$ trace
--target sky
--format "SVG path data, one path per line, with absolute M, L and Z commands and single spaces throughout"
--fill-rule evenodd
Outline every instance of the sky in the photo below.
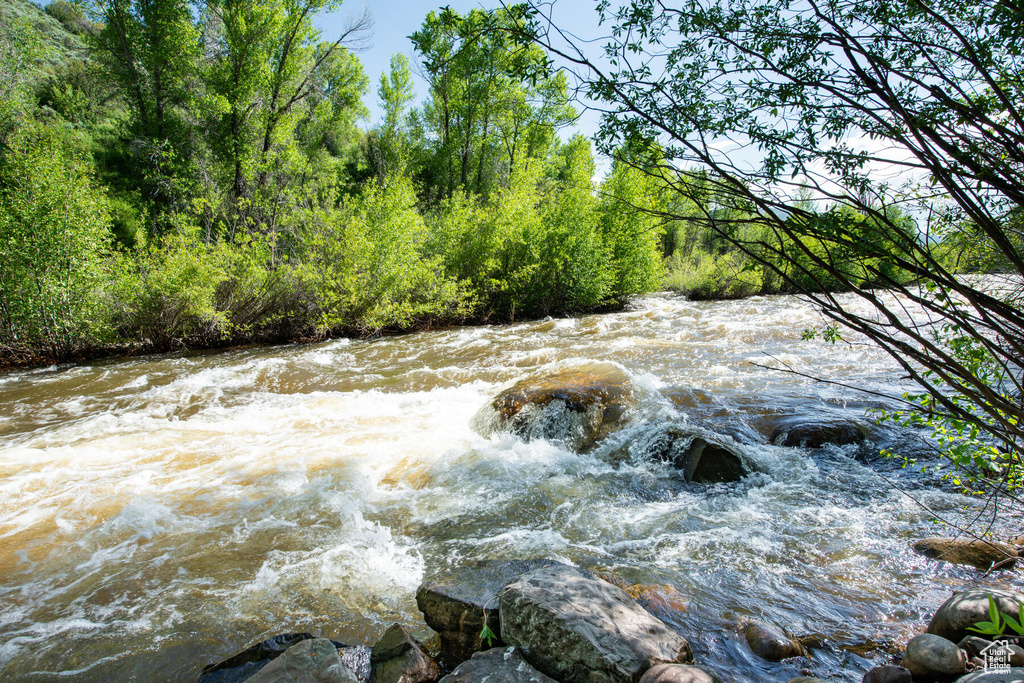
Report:
M 361 4 L 358 0 L 347 0 L 339 12 L 321 15 L 317 22 L 325 40 L 337 35 L 349 17 L 360 14 L 365 6 L 374 18 L 374 29 L 367 48 L 356 52 L 371 83 L 371 92 L 363 99 L 370 111 L 370 124 L 375 125 L 381 117 L 377 88 L 381 74 L 389 71 L 391 56 L 396 53 L 406 54 L 413 68 L 416 90 L 415 104 L 422 103 L 427 94 L 427 83 L 416 73 L 417 56 L 408 37 L 420 28 L 428 12 L 447 5 L 457 12 L 464 13 L 476 8 L 489 9 L 500 6 L 499 0 L 484 4 L 478 0 L 373 0 Z M 554 20 L 571 29 L 592 36 L 599 31 L 594 0 L 556 0 L 554 7 Z M 585 113 L 577 127 L 577 131 L 589 136 L 597 129 L 597 115 Z M 567 139 L 576 131 L 567 129 L 560 132 L 560 137 Z

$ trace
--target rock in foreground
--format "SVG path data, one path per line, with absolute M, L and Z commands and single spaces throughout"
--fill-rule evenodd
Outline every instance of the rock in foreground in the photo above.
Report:
M 761 623 L 753 622 L 746 626 L 744 633 L 746 641 L 752 652 L 756 655 L 769 661 L 780 661 L 788 658 L 802 656 L 805 652 L 798 641 L 773 628 Z
M 472 658 L 461 664 L 450 674 L 442 679 L 440 683 L 558 683 L 549 677 L 538 671 L 528 664 L 514 647 L 494 648 L 474 654 Z
M 560 443 L 569 450 L 583 452 L 620 427 L 632 396 L 630 377 L 616 365 L 609 363 L 591 363 L 566 370 L 533 376 L 518 383 L 501 393 L 473 419 L 476 430 L 485 435 L 501 431 L 509 431 L 525 439 L 543 439 Z
M 453 666 L 468 659 L 476 652 L 501 644 L 501 630 L 498 612 L 498 593 L 505 585 L 527 572 L 558 563 L 553 561 L 537 560 L 483 561 L 440 571 L 427 578 L 417 591 L 416 602 L 427 624 L 440 635 L 442 664 Z M 485 622 L 499 639 L 489 645 L 479 637 Z
M 650 667 L 663 663 L 684 663 L 693 660 L 688 642 L 637 604 L 625 591 L 602 580 L 588 576 L 576 569 L 560 565 L 533 571 L 524 575 L 504 588 L 500 595 L 500 617 L 503 640 L 521 649 L 526 660 L 546 674 L 565 683 L 591 682 L 596 683 L 636 683 Z
M 939 607 L 928 626 L 926 633 L 937 635 L 956 643 L 968 636 L 979 635 L 966 629 L 980 622 L 989 620 L 989 595 L 993 596 L 1000 611 L 1016 619 L 1019 615 L 1019 606 L 1024 603 L 1024 596 L 1009 591 L 994 589 L 972 589 L 956 593 Z
M 343 664 L 333 641 L 318 638 L 305 640 L 293 646 L 264 667 L 256 674 L 247 683 L 358 683 L 356 676 Z
M 928 633 L 915 636 L 908 644 L 901 665 L 911 672 L 912 678 L 928 681 L 950 681 L 966 673 L 966 661 L 962 651 L 952 642 L 942 637 Z
M 724 683 L 722 679 L 716 672 L 709 668 L 697 665 L 667 664 L 653 666 L 640 678 L 640 683 Z
M 370 683 L 429 683 L 438 680 L 443 674 L 441 668 L 426 652 L 423 645 L 398 624 L 393 624 L 374 646 L 371 655 L 371 668 Z
M 1004 562 L 1000 568 L 1009 569 L 1014 566 L 1017 556 L 1017 548 L 1007 543 L 984 541 L 985 540 L 930 537 L 918 541 L 914 545 L 914 550 L 926 557 L 958 564 L 969 565 L 985 570 Z

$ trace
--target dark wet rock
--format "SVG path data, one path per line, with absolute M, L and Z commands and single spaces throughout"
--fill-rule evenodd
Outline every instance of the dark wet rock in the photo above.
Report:
M 790 679 L 786 683 L 826 683 L 828 682 L 816 677 L 806 676 L 801 676 Z
M 979 622 L 989 621 L 989 606 L 988 595 L 992 596 L 1001 612 L 1015 619 L 1019 616 L 1019 607 L 1024 601 L 1024 596 L 1006 590 L 973 588 L 966 591 L 956 593 L 939 607 L 929 624 L 926 632 L 943 637 L 955 643 L 968 636 L 977 635 L 967 629 Z
M 736 481 L 752 472 L 745 458 L 739 450 L 722 442 L 694 434 L 677 427 L 670 427 L 659 432 L 646 447 L 646 453 L 655 460 L 671 463 L 682 472 L 685 480 L 703 483 L 711 483 Z
M 426 683 L 436 681 L 444 675 L 441 668 L 427 652 L 422 644 L 398 624 L 393 624 L 377 642 L 372 649 L 370 683 Z
M 553 561 L 541 560 L 483 561 L 440 571 L 427 578 L 419 588 L 416 595 L 417 605 L 428 625 L 440 635 L 442 664 L 451 667 L 470 658 L 474 653 L 502 644 L 498 602 L 498 593 L 504 586 L 526 572 L 558 563 Z M 499 639 L 489 644 L 479 638 L 485 622 Z
M 645 610 L 620 588 L 567 566 L 559 565 L 529 572 L 505 587 L 500 593 L 500 617 L 503 637 L 507 643 L 518 646 L 527 661 L 546 674 L 565 683 L 589 682 L 612 683 L 619 681 L 635 683 L 646 670 L 660 663 L 686 663 L 692 661 L 692 654 L 687 641 Z
M 467 661 L 462 663 L 450 674 L 441 679 L 441 683 L 558 683 L 535 669 L 526 662 L 515 647 L 499 647 L 476 653 Z
M 241 683 L 251 677 L 270 662 L 278 657 L 291 647 L 305 640 L 315 638 L 311 633 L 290 633 L 275 636 L 251 646 L 221 662 L 204 667 L 199 678 L 199 683 Z
M 851 420 L 832 418 L 821 420 L 814 420 L 799 416 L 790 416 L 779 420 L 775 425 L 770 437 L 770 442 L 779 446 L 818 448 L 827 444 L 841 445 L 862 443 L 869 437 L 869 431 L 867 426 Z
M 1024 670 L 1012 669 L 1008 670 L 990 670 L 986 671 L 984 669 L 961 677 L 956 680 L 956 683 L 1024 683 Z
M 930 558 L 950 562 L 956 564 L 969 565 L 986 570 L 1005 561 L 999 568 L 1009 569 L 1014 566 L 1017 556 L 1017 548 L 1010 544 L 995 541 L 934 537 L 929 537 L 916 542 L 913 547 L 916 552 Z
M 358 683 L 356 676 L 344 665 L 333 642 L 326 639 L 307 639 L 291 647 L 264 667 L 257 673 L 248 679 L 248 683 Z
M 591 363 L 566 370 L 533 376 L 518 383 L 502 392 L 472 420 L 474 428 L 485 436 L 500 431 L 509 431 L 525 439 L 543 439 L 560 443 L 570 450 L 584 451 L 622 426 L 633 394 L 629 375 L 611 363 Z
M 800 643 L 781 632 L 767 625 L 756 622 L 751 622 L 744 629 L 746 642 L 754 654 L 769 661 L 780 661 L 788 658 L 802 656 L 805 652 Z
M 915 680 L 920 679 L 926 681 L 949 681 L 966 673 L 966 659 L 963 653 L 954 642 L 933 634 L 921 634 L 911 639 L 907 646 L 902 662 L 903 667 L 910 671 Z
M 653 667 L 645 672 L 638 683 L 724 683 L 719 674 L 708 667 L 697 665 L 669 664 L 661 664 Z
M 1011 667 L 1024 667 L 1024 648 L 1016 644 L 1008 644 L 1009 656 L 1009 662 Z
M 912 683 L 912 675 L 910 671 L 904 667 L 892 665 L 885 665 L 872 668 L 866 673 L 862 679 L 862 683 Z
M 966 652 L 969 658 L 980 656 L 985 649 L 992 645 L 992 641 L 978 636 L 966 636 L 957 643 L 958 647 Z

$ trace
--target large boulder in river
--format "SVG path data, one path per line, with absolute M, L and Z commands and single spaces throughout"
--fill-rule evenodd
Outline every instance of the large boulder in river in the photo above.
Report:
M 914 680 L 929 681 L 952 681 L 966 672 L 966 659 L 963 653 L 954 642 L 939 636 L 927 633 L 913 637 L 908 644 L 901 665 L 909 670 Z
M 736 481 L 754 471 L 748 460 L 739 449 L 709 435 L 699 435 L 678 426 L 661 427 L 640 440 L 632 447 L 640 451 L 640 455 L 657 461 L 670 463 L 681 472 L 687 481 L 711 483 Z
M 498 593 L 506 585 L 524 573 L 558 563 L 548 560 L 530 560 L 494 561 L 486 560 L 439 571 L 430 576 L 420 585 L 416 595 L 417 605 L 428 625 L 439 634 L 441 643 L 440 657 L 443 664 L 450 667 L 468 659 L 475 653 L 502 644 L 498 604 Z M 479 637 L 485 623 L 497 637 L 497 641 L 487 643 Z
M 918 541 L 913 546 L 915 551 L 927 557 L 957 564 L 969 565 L 986 570 L 997 564 L 1003 569 L 1008 569 L 1014 566 L 1017 556 L 1017 548 L 1007 543 L 974 539 L 930 537 Z
M 442 677 L 443 673 L 440 667 L 426 651 L 422 644 L 398 624 L 393 624 L 377 642 L 372 649 L 370 683 L 433 683 Z
M 472 658 L 461 664 L 450 674 L 441 679 L 441 683 L 558 683 L 553 679 L 538 671 L 525 661 L 515 647 L 498 647 L 474 654 Z
M 829 417 L 814 419 L 798 416 L 788 416 L 777 421 L 771 433 L 770 442 L 776 446 L 818 448 L 828 444 L 842 445 L 863 443 L 870 435 L 867 425 L 847 419 Z
M 994 599 L 999 611 L 1016 619 L 1019 615 L 1019 606 L 1024 603 L 1024 596 L 1010 591 L 988 588 L 974 588 L 955 594 L 939 607 L 929 624 L 926 632 L 943 637 L 955 643 L 960 642 L 965 636 L 978 635 L 966 629 L 980 622 L 989 620 L 989 595 Z
M 527 440 L 542 439 L 560 443 L 569 450 L 580 452 L 586 450 L 621 426 L 633 393 L 629 375 L 618 366 L 611 363 L 590 363 L 568 369 L 539 374 L 526 379 L 503 391 L 473 419 L 473 427 L 483 435 L 504 431 L 509 431 Z
M 556 565 L 527 573 L 505 587 L 500 593 L 500 615 L 502 634 L 504 641 L 520 648 L 527 661 L 546 674 L 565 683 L 636 683 L 648 668 L 663 663 L 686 663 L 692 661 L 692 653 L 686 640 L 640 606 L 621 588 L 565 565 Z

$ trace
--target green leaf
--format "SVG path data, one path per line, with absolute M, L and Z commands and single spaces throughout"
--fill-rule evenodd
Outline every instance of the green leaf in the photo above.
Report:
M 493 641 L 497 640 L 497 636 L 489 627 L 486 623 L 485 623 L 479 637 L 483 640 L 486 640 L 489 648 L 493 645 Z

